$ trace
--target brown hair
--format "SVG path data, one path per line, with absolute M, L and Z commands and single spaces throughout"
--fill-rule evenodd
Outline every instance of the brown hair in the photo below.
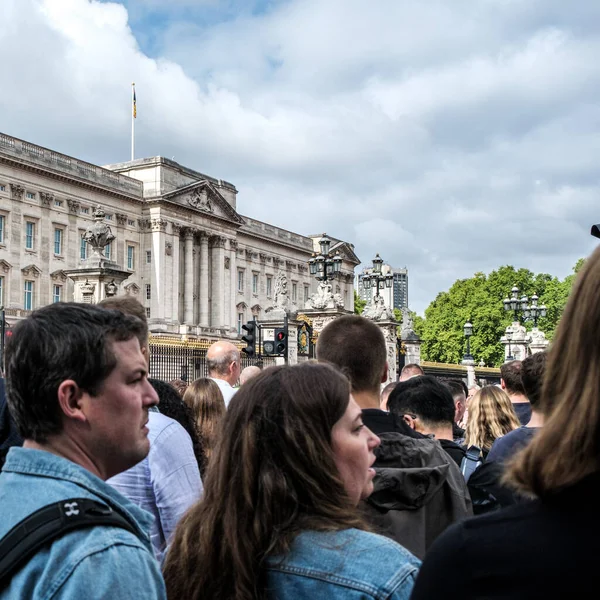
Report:
M 210 378 L 200 378 L 188 386 L 183 396 L 184 402 L 189 406 L 193 413 L 195 426 L 202 442 L 207 465 L 212 455 L 220 432 L 221 423 L 226 412 L 226 408 L 222 393 L 218 385 Z
M 522 364 L 521 375 L 522 382 L 525 394 L 533 408 L 537 409 L 538 404 L 541 393 L 547 360 L 547 352 L 538 352 L 523 360 Z
M 523 492 L 544 497 L 563 487 L 573 485 L 586 476 L 600 469 L 600 339 L 597 334 L 600 329 L 600 248 L 597 248 L 579 271 L 555 334 L 552 346 L 548 354 L 548 361 L 538 409 L 545 417 L 544 425 L 529 445 L 516 457 L 507 474 L 507 481 Z
M 325 327 L 318 337 L 316 351 L 318 360 L 328 362 L 336 366 L 350 379 L 353 391 L 360 392 L 366 391 L 379 393 L 387 359 L 385 340 L 381 329 L 374 323 L 368 319 L 357 315 L 347 315 L 334 320 Z
M 268 557 L 286 554 L 296 534 L 304 530 L 340 530 L 354 527 L 366 529 L 345 489 L 335 464 L 331 441 L 331 429 L 345 412 L 349 402 L 350 387 L 348 379 L 326 364 L 305 363 L 291 367 L 270 367 L 242 386 L 230 402 L 219 441 L 206 477 L 203 499 L 187 512 L 178 525 L 166 558 L 164 575 L 169 597 L 190 600 L 205 598 L 255 600 L 266 596 L 266 561 Z
M 476 393 L 470 401 L 467 423 L 465 431 L 465 446 L 476 445 L 487 453 L 496 439 L 517 428 L 520 424 L 509 397 L 506 392 L 494 385 L 484 387 Z
M 514 360 L 507 363 L 502 364 L 500 368 L 501 373 L 501 377 L 504 382 L 507 394 L 525 394 L 521 379 L 522 362 L 518 360 Z
M 140 337 L 140 342 L 144 347 L 148 342 L 148 328 L 146 312 L 142 304 L 136 299 L 127 295 L 108 297 L 102 300 L 98 304 L 98 306 L 108 309 L 117 310 L 121 313 L 137 317 L 144 325 L 143 337 Z

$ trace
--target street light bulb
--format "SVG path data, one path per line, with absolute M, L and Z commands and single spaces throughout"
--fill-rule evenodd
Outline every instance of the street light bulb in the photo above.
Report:
M 376 254 L 376 256 L 373 260 L 373 269 L 374 273 L 378 275 L 381 274 L 382 266 L 384 261 L 381 258 L 379 254 Z

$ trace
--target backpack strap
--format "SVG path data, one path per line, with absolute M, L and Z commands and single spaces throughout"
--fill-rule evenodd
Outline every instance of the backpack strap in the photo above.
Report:
M 460 468 L 466 482 L 467 482 L 474 471 L 482 464 L 481 455 L 481 450 L 477 445 L 472 445 L 467 449 L 466 453 L 461 462 Z
M 33 555 L 45 545 L 60 537 L 66 533 L 76 529 L 93 526 L 113 526 L 125 529 L 138 536 L 138 533 L 132 524 L 124 517 L 105 504 L 88 498 L 70 498 L 41 508 L 18 523 L 0 540 L 0 590 L 8 584 L 15 571 L 25 564 Z

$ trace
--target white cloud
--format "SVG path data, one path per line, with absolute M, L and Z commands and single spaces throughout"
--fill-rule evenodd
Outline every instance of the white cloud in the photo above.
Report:
M 0 61 L 0 130 L 101 164 L 128 159 L 131 81 L 136 81 L 138 103 L 137 154 L 175 156 L 175 160 L 237 184 L 239 211 L 303 233 L 325 230 L 355 243 L 358 255 L 368 264 L 377 251 L 395 266 L 409 266 L 412 304 L 419 311 L 457 278 L 508 263 L 565 275 L 578 257 L 590 251 L 589 225 L 599 220 L 597 158 L 600 154 L 600 73 L 595 67 L 600 49 L 600 10 L 593 0 L 567 5 L 557 0 L 412 1 L 380 0 L 293 0 L 268 4 L 255 11 L 231 0 L 164 3 L 129 0 L 126 4 L 80 0 L 6 0 L 0 5 L 0 55 L 11 59 Z M 151 37 L 152 57 L 143 52 Z M 212 20 L 199 18 L 205 6 Z

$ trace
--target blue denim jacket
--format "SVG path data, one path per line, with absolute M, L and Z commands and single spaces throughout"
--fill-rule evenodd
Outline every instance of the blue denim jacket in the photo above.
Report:
M 136 506 L 99 478 L 75 463 L 44 451 L 15 447 L 9 451 L 4 468 L 0 475 L 0 539 L 17 523 L 43 506 L 72 497 L 92 498 L 106 503 L 130 520 L 138 531 L 138 535 L 117 527 L 99 526 L 81 529 L 66 534 L 38 553 L 14 575 L 8 587 L 0 591 L 0 600 L 92 599 L 132 600 L 142 598 L 150 600 L 166 598 L 166 592 L 158 564 L 153 555 L 152 546 L 147 532 L 151 524 L 151 516 Z
M 314 600 L 319 598 L 357 600 L 373 599 L 408 600 L 421 562 L 401 546 L 388 538 L 355 529 L 334 532 L 307 531 L 300 534 L 293 542 L 290 553 L 283 558 L 273 558 L 269 560 L 267 581 L 269 598 L 280 600 L 298 600 L 307 599 Z

